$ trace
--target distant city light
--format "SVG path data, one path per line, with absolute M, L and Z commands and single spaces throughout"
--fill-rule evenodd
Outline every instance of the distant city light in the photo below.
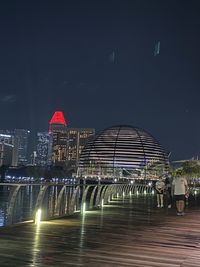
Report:
M 1 134 L 0 133 L 0 137 L 12 138 L 11 137 L 11 135 Z

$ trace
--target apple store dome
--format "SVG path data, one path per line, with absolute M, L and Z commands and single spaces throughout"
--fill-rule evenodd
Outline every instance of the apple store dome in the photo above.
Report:
M 97 134 L 96 134 L 94 138 L 86 144 L 82 151 L 79 162 L 79 175 L 83 176 L 96 177 L 94 176 L 103 177 L 143 177 L 147 175 L 156 176 L 158 171 L 164 173 L 168 169 L 169 163 L 168 154 L 160 144 L 153 136 L 142 129 L 135 127 L 124 125 L 120 125 L 118 126 L 114 126 L 103 130 Z

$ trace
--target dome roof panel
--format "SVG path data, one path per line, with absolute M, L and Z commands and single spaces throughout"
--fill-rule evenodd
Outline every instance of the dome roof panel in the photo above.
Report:
M 165 150 L 155 138 L 147 132 L 142 129 L 136 127 L 124 125 L 120 125 L 118 126 L 114 126 L 103 130 L 96 135 L 93 140 L 88 143 L 83 150 L 80 157 L 79 168 L 84 175 L 88 175 L 88 171 L 90 168 L 94 172 L 99 175 L 100 172 L 107 173 L 116 173 L 116 168 L 123 170 L 125 168 L 132 169 L 133 170 L 137 168 L 142 169 L 155 163 L 163 165 L 165 169 L 168 165 L 168 156 Z

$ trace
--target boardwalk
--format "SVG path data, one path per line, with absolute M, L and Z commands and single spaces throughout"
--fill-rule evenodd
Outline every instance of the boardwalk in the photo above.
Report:
M 0 229 L 0 266 L 21 266 L 42 266 L 84 266 L 88 267 L 111 266 L 117 266 L 174 267 L 179 266 L 183 267 L 200 266 L 200 210 L 196 208 L 190 208 L 187 212 L 185 216 L 175 216 L 175 210 L 159 209 L 155 208 L 155 199 L 139 197 L 135 197 L 130 200 L 129 199 L 112 201 L 109 206 L 105 206 L 102 210 L 86 212 L 86 215 L 78 215 L 64 219 L 46 222 L 41 223 L 39 227 L 32 224 L 28 224 Z

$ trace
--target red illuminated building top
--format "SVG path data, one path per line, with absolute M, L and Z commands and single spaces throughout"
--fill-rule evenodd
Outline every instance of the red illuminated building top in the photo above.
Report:
M 67 123 L 66 122 L 62 111 L 56 111 L 52 117 L 50 121 L 50 129 L 52 125 L 60 125 L 67 126 Z

